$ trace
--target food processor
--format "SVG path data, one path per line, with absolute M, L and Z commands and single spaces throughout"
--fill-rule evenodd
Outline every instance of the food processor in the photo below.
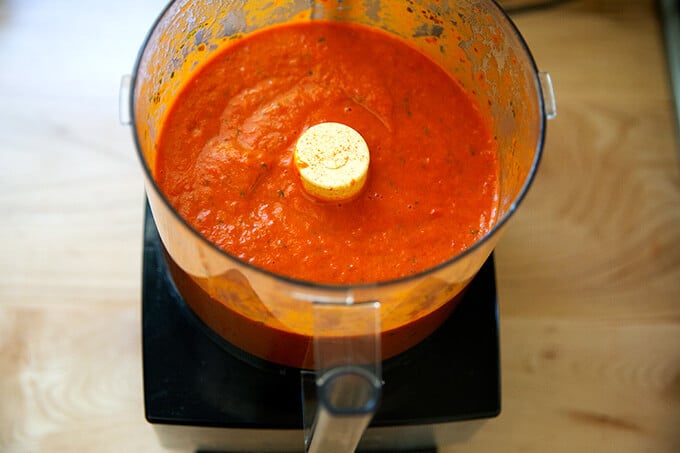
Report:
M 123 81 L 122 111 L 129 119 L 145 177 L 147 201 L 144 240 L 143 298 L 143 330 L 144 394 L 146 415 L 165 447 L 223 451 L 308 451 L 312 452 L 391 451 L 434 447 L 472 434 L 479 421 L 500 413 L 500 392 L 497 299 L 492 251 L 508 221 L 529 189 L 540 159 L 548 119 L 555 111 L 549 74 L 539 72 L 522 37 L 503 10 L 494 1 L 372 1 L 334 0 L 246 1 L 175 0 L 162 12 L 142 47 L 132 75 Z M 154 180 L 157 137 L 166 112 L 193 71 L 229 43 L 268 26 L 315 20 L 349 21 L 380 29 L 407 41 L 445 69 L 476 101 L 498 144 L 499 190 L 496 223 L 490 231 L 464 252 L 420 273 L 388 281 L 347 285 L 323 284 L 289 278 L 256 267 L 223 251 L 199 234 L 173 208 Z

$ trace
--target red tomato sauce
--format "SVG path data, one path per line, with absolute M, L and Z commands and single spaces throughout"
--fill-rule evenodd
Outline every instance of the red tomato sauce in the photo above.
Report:
M 315 21 L 265 29 L 230 45 L 197 70 L 170 107 L 159 136 L 155 178 L 175 209 L 200 233 L 221 248 L 244 261 L 284 276 L 315 282 L 344 284 L 384 281 L 420 272 L 455 256 L 487 232 L 495 220 L 498 197 L 498 161 L 495 141 L 474 101 L 441 67 L 401 40 L 379 31 L 354 24 Z M 368 180 L 361 194 L 349 202 L 323 203 L 313 200 L 304 192 L 292 159 L 295 142 L 302 132 L 315 124 L 332 121 L 345 124 L 360 132 L 372 153 Z

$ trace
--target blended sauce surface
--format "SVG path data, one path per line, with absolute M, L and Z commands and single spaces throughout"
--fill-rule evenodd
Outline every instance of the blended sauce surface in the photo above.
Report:
M 262 30 L 226 47 L 192 75 L 169 110 L 158 139 L 155 179 L 176 210 L 200 233 L 230 254 L 267 270 L 300 280 L 342 284 L 383 281 L 406 276 L 430 268 L 465 250 L 494 224 L 498 199 L 498 164 L 496 143 L 475 103 L 443 69 L 406 43 L 388 34 L 355 24 L 315 21 Z M 367 183 L 361 193 L 349 202 L 317 202 L 304 191 L 293 161 L 294 145 L 303 131 L 322 122 L 339 122 L 359 131 L 371 151 Z

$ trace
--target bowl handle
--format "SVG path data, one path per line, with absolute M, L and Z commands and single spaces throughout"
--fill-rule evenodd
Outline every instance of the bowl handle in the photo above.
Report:
M 314 302 L 314 341 L 315 371 L 311 373 L 315 384 L 306 393 L 303 376 L 303 395 L 306 403 L 303 411 L 306 450 L 310 453 L 337 452 L 354 452 L 378 407 L 382 391 L 380 340 L 380 302 L 355 303 L 349 299 L 346 304 Z M 348 331 L 361 333 L 345 336 L 326 333 L 331 326 L 335 333 L 345 324 Z

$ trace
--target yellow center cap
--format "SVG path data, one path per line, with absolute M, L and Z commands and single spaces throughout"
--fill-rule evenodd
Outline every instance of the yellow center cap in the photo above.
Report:
M 357 195 L 361 190 L 366 182 L 370 158 L 368 147 L 362 136 L 352 128 L 343 124 L 331 122 L 318 124 L 306 130 L 299 138 L 296 144 L 294 154 L 294 163 L 301 177 L 303 187 L 308 194 L 325 201 L 338 201 L 350 199 Z

